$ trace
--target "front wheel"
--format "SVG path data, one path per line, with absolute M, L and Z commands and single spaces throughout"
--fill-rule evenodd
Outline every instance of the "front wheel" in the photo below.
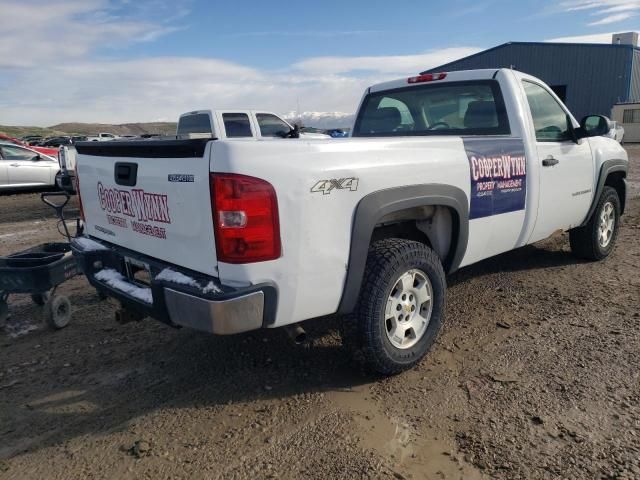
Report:
M 593 214 L 586 225 L 573 229 L 569 232 L 571 249 L 576 256 L 590 260 L 600 260 L 606 257 L 613 251 L 618 233 L 621 206 L 617 191 L 613 187 L 606 186 L 603 191 Z
M 435 252 L 422 243 L 400 239 L 387 239 L 375 243 L 370 247 L 363 281 L 357 306 L 353 313 L 345 318 L 343 331 L 344 343 L 353 350 L 357 359 L 363 361 L 368 368 L 380 374 L 391 375 L 412 367 L 424 357 L 435 340 L 443 322 L 446 286 L 445 275 L 440 260 Z

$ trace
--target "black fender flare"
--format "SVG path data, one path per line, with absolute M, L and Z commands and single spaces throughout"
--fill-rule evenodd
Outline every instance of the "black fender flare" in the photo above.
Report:
M 337 314 L 347 314 L 352 312 L 357 302 L 363 278 L 370 243 L 374 229 L 381 219 L 388 214 L 416 207 L 432 205 L 441 205 L 453 209 L 458 216 L 454 221 L 454 235 L 452 240 L 455 244 L 445 262 L 444 268 L 447 273 L 451 273 L 459 267 L 467 248 L 469 228 L 469 204 L 467 196 L 461 189 L 453 186 L 440 184 L 423 184 L 386 189 L 370 193 L 360 200 L 355 209 L 352 226 L 350 250 L 347 268 L 347 273 L 342 296 L 338 308 Z
M 584 220 L 580 226 L 586 225 L 592 216 L 594 212 L 605 185 L 607 177 L 614 172 L 623 171 L 625 178 L 628 168 L 628 162 L 621 159 L 611 159 L 604 162 L 603 163 L 600 169 L 595 193 L 591 204 L 587 214 Z M 621 200 L 622 205 L 626 204 L 623 197 Z M 626 191 L 626 185 L 625 187 L 625 193 Z

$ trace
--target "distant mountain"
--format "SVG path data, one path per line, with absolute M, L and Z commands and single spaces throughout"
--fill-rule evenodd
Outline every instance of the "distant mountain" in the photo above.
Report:
M 284 114 L 283 117 L 291 123 L 299 123 L 306 127 L 311 127 L 323 129 L 338 128 L 350 128 L 354 119 L 354 115 L 352 114 L 341 112 L 299 112 L 292 111 Z
M 109 124 L 87 123 L 63 123 L 47 127 L 15 126 L 4 126 L 0 125 L 0 132 L 10 136 L 19 137 L 32 134 L 35 135 L 50 136 L 75 134 L 84 135 L 94 135 L 101 132 L 105 132 L 112 133 L 116 135 L 138 135 L 150 133 L 155 133 L 165 135 L 175 134 L 176 128 L 176 122 L 149 122 L 145 123 Z

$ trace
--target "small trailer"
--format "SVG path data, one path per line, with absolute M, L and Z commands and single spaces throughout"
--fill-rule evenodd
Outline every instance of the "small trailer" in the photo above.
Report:
M 0 258 L 0 327 L 4 324 L 9 315 L 8 298 L 10 294 L 30 294 L 33 302 L 44 307 L 44 319 L 49 326 L 55 329 L 61 329 L 68 325 L 71 318 L 71 304 L 68 297 L 56 293 L 57 287 L 78 274 L 77 265 L 68 242 L 50 242 L 41 244 L 13 254 Z M 62 211 L 69 199 L 69 195 L 63 192 L 41 194 L 43 202 L 55 209 L 58 216 L 61 220 L 68 238 L 70 239 Z M 64 196 L 65 200 L 61 205 L 57 205 L 48 200 L 48 196 Z

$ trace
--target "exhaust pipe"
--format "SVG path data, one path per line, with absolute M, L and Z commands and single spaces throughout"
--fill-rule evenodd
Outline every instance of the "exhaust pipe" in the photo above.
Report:
M 284 327 L 285 330 L 290 339 L 297 345 L 301 345 L 305 343 L 307 339 L 307 335 L 305 330 L 298 324 L 289 325 Z
M 121 308 L 115 311 L 115 320 L 120 324 L 124 324 L 136 321 L 142 321 L 145 316 L 137 312 L 125 308 Z

